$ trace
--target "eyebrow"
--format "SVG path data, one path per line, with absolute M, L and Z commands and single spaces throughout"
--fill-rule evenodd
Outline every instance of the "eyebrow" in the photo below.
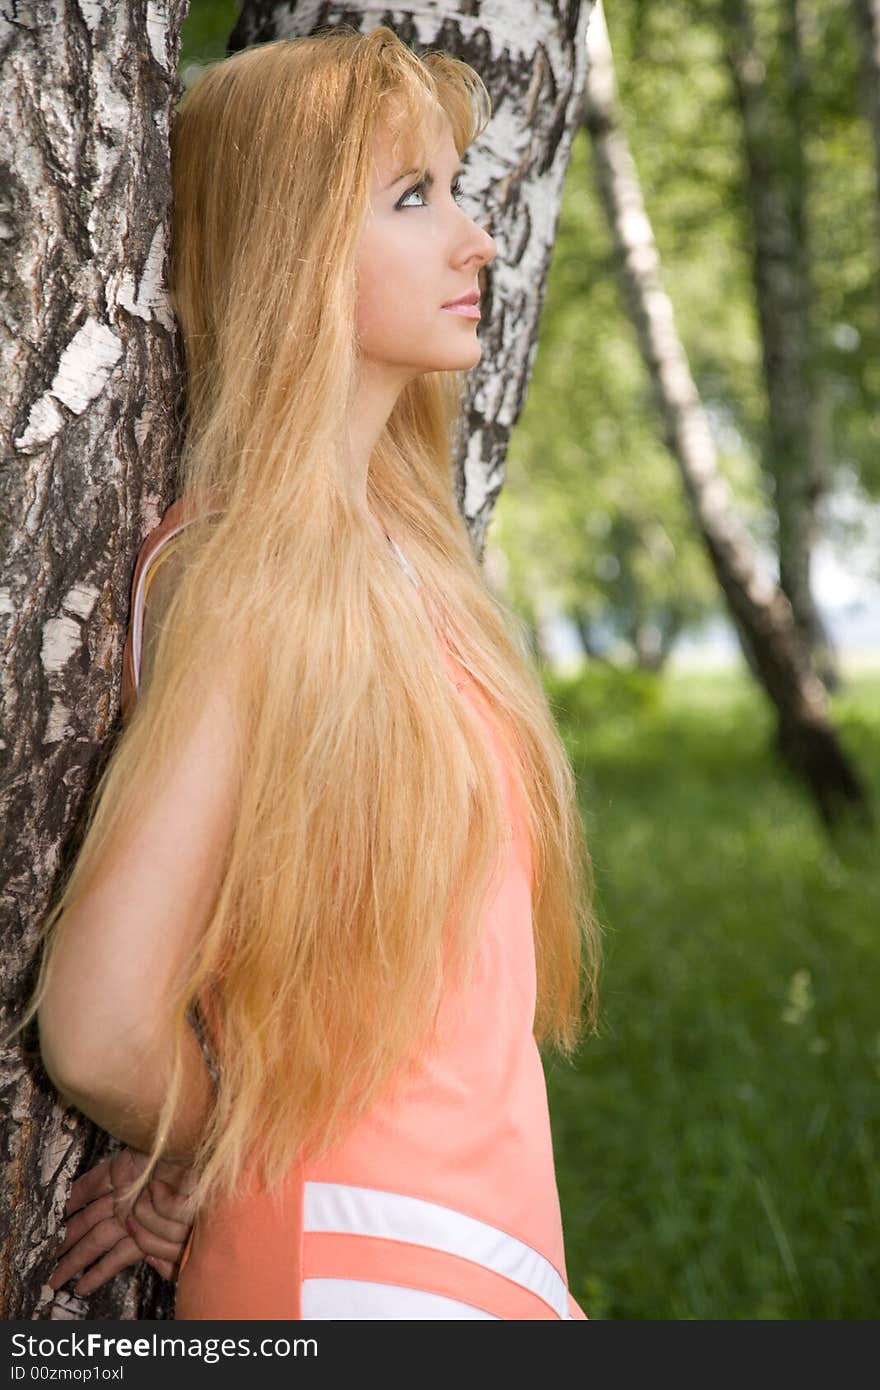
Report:
M 394 187 L 405 178 L 419 172 L 417 169 L 408 169 L 398 176 L 387 186 L 386 191 Z M 435 181 L 433 176 L 430 171 L 427 171 L 424 178 L 424 183 L 427 187 L 431 187 Z M 452 178 L 454 179 L 461 176 L 465 173 L 465 167 L 461 166 L 453 171 Z

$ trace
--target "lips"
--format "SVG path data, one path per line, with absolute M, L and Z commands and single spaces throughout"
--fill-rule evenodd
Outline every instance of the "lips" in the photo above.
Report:
M 464 305 L 476 305 L 479 301 L 480 295 L 478 289 L 473 289 L 452 300 L 447 302 L 441 307 L 448 308 Z

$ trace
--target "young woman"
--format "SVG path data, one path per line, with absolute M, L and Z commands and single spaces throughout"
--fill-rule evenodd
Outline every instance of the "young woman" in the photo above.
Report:
M 460 206 L 460 157 L 488 120 L 489 94 L 472 68 L 437 51 L 418 58 L 385 26 L 363 36 L 345 28 L 247 50 L 207 69 L 183 98 L 173 132 L 172 295 L 186 350 L 186 429 L 177 500 L 144 542 L 135 571 L 123 686 L 124 730 L 99 786 L 77 861 L 47 921 L 47 946 L 34 999 L 45 1066 L 60 1092 L 127 1147 L 77 1182 L 58 1283 L 93 1260 L 84 1290 L 144 1253 L 177 1281 L 177 1318 L 584 1318 L 568 1289 L 540 1042 L 569 1055 L 595 1020 L 598 929 L 572 771 L 513 616 L 488 589 L 452 494 L 451 447 L 464 373 L 479 361 L 478 316 L 453 303 L 476 298 L 497 246 Z

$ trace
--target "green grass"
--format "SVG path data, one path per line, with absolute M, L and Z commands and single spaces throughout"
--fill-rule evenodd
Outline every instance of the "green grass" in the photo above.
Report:
M 880 950 L 880 857 L 876 838 L 852 837 L 843 859 L 827 844 L 810 803 L 768 752 L 773 723 L 769 708 L 744 674 L 713 674 L 624 683 L 616 696 L 607 677 L 548 685 L 576 769 L 597 881 L 597 907 L 606 932 L 600 1036 L 585 1043 L 574 1067 L 551 1057 L 547 1070 L 570 1288 L 592 1318 L 858 1319 L 880 1315 Z M 859 771 L 880 803 L 880 673 L 854 676 L 833 702 L 832 716 Z

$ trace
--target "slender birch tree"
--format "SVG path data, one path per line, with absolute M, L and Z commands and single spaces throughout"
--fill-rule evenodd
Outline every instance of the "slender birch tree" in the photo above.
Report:
M 5 143 L 1 342 L 4 389 L 0 403 L 2 544 L 0 714 L 4 774 L 0 788 L 0 822 L 3 826 L 3 1031 L 34 982 L 36 933 L 79 820 L 117 731 L 121 662 L 134 554 L 172 494 L 171 470 L 177 447 L 178 355 L 174 322 L 163 287 L 169 204 L 169 126 L 178 93 L 177 60 L 186 0 L 146 6 L 139 0 L 71 6 L 51 0 L 0 14 L 2 125 L 17 136 Z M 70 1179 L 107 1151 L 107 1139 L 77 1112 L 63 1107 L 43 1072 L 34 1027 L 3 1052 L 3 1092 L 0 1314 L 4 1319 L 50 1316 L 51 1291 L 40 1285 L 52 1266 Z M 144 1266 L 95 1301 L 95 1316 L 167 1316 L 171 1301 L 148 1266 Z M 56 1296 L 56 1317 L 85 1317 L 86 1305 L 67 1293 Z
M 828 720 L 825 687 L 814 672 L 785 594 L 760 569 L 751 536 L 739 519 L 729 485 L 720 471 L 712 435 L 676 326 L 672 304 L 663 287 L 659 257 L 635 166 L 619 116 L 612 52 L 602 5 L 598 0 L 588 30 L 584 119 L 592 140 L 599 192 L 615 242 L 626 299 L 665 427 L 667 443 L 677 463 L 686 497 L 730 614 L 753 671 L 777 711 L 777 751 L 811 791 L 826 827 L 833 827 L 845 807 L 855 807 L 867 818 L 870 814 L 863 789 Z

